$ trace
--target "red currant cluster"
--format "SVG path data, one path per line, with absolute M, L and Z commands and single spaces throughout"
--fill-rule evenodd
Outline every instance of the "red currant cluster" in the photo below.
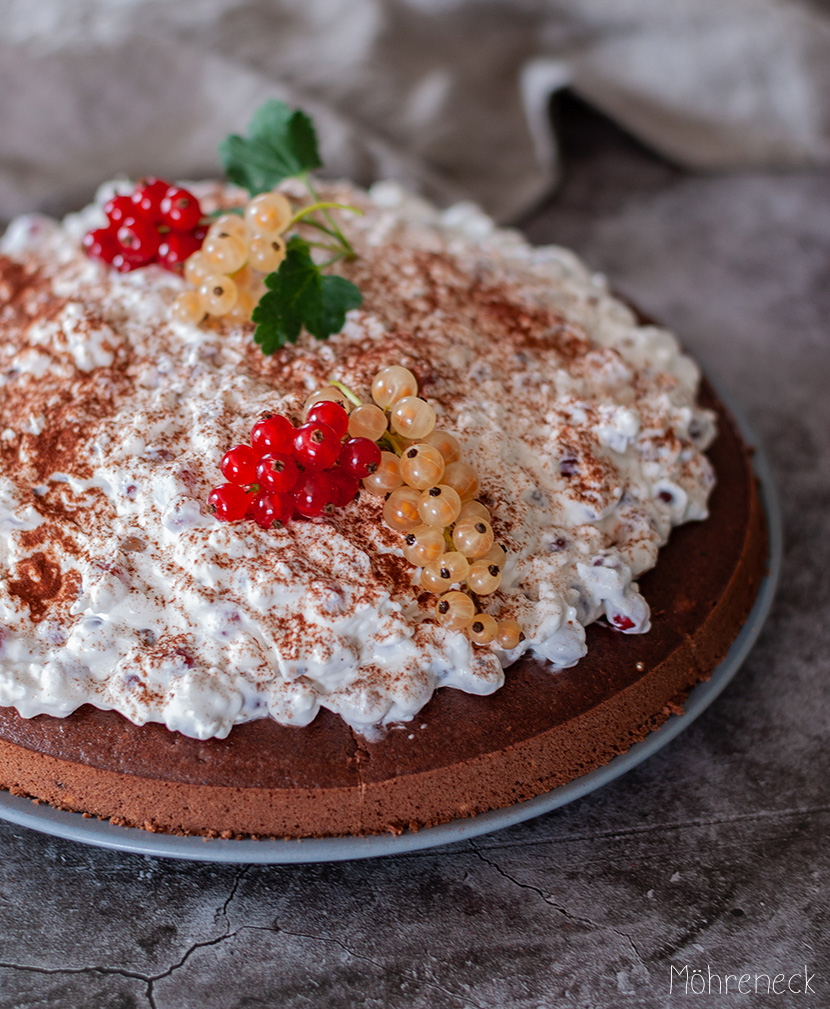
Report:
M 202 224 L 202 212 L 197 198 L 187 190 L 156 178 L 143 179 L 131 195 L 122 194 L 113 197 L 103 206 L 109 223 L 106 227 L 93 230 L 85 235 L 83 243 L 88 255 L 112 265 L 122 273 L 156 262 L 170 271 L 181 272 L 186 259 L 201 248 L 207 230 Z
M 236 521 L 250 517 L 265 529 L 286 523 L 294 517 L 315 517 L 345 506 L 357 496 L 361 480 L 375 473 L 381 461 L 381 451 L 375 442 L 366 437 L 348 437 L 349 415 L 341 404 L 330 399 L 319 399 L 307 407 L 304 423 L 296 428 L 286 416 L 274 415 L 263 418 L 253 426 L 250 445 L 238 445 L 225 454 L 219 467 L 228 482 L 212 490 L 208 498 L 209 507 L 220 521 Z

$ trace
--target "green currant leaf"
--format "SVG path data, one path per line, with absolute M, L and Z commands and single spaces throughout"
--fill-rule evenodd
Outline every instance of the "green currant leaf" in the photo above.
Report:
M 269 100 L 255 112 L 250 124 L 247 139 L 237 135 L 230 135 L 219 147 L 220 159 L 227 177 L 230 181 L 247 189 L 252 196 L 272 189 L 283 179 L 303 174 L 321 166 L 315 130 L 310 118 L 300 110 L 293 110 L 281 101 Z
M 362 297 L 357 287 L 343 277 L 324 275 L 312 259 L 309 244 L 296 235 L 289 240 L 286 256 L 277 271 L 268 275 L 265 282 L 269 290 L 261 299 L 253 312 L 252 319 L 257 325 L 254 338 L 267 356 L 288 343 L 296 344 L 303 327 L 317 339 L 325 339 L 342 329 L 347 311 L 362 305 Z

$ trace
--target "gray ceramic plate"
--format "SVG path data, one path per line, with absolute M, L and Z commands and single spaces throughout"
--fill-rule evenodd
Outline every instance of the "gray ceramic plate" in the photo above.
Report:
M 782 560 L 782 533 L 780 509 L 768 462 L 753 431 L 732 398 L 720 388 L 716 389 L 734 416 L 746 443 L 755 449 L 753 461 L 768 522 L 770 541 L 769 567 L 751 614 L 727 654 L 708 681 L 697 686 L 689 695 L 683 715 L 671 717 L 648 737 L 606 765 L 544 795 L 501 809 L 415 832 L 392 835 L 293 840 L 222 840 L 148 833 L 140 829 L 127 828 L 50 807 L 0 791 L 0 818 L 55 836 L 130 853 L 203 861 L 276 864 L 337 861 L 383 856 L 434 847 L 505 828 L 556 809 L 599 788 L 633 768 L 677 736 L 721 693 L 743 662 L 759 634 L 771 606 Z

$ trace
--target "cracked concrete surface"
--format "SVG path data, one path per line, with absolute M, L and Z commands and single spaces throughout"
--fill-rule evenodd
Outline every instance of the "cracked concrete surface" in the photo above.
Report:
M 830 174 L 817 172 L 693 177 L 655 160 L 593 117 L 574 113 L 566 130 L 568 177 L 554 200 L 525 224 L 534 239 L 573 245 L 635 302 L 672 325 L 733 391 L 766 441 L 782 493 L 788 533 L 783 589 L 760 642 L 729 689 L 694 726 L 644 765 L 603 789 L 557 812 L 515 828 L 451 847 L 370 862 L 288 867 L 232 867 L 170 862 L 85 848 L 0 823 L 0 1009 L 145 1009 L 289 1007 L 392 1009 L 540 1009 L 545 1006 L 670 1008 L 695 1000 L 669 991 L 670 965 L 736 973 L 815 971 L 816 997 L 717 996 L 700 1004 L 732 1006 L 828 1006 L 828 834 L 827 682 L 830 630 L 824 614 L 830 589 L 830 396 Z

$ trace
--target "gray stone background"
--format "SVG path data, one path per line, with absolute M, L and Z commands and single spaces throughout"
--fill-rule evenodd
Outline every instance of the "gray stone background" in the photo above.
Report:
M 580 801 L 522 826 L 442 849 L 366 862 L 287 867 L 224 867 L 122 855 L 57 840 L 0 822 L 0 1009 L 42 1006 L 93 1009 L 307 1007 L 427 1007 L 431 1009 L 576 1007 L 795 1006 L 813 1009 L 830 1005 L 828 969 L 828 708 L 830 560 L 830 172 L 697 176 L 682 172 L 641 149 L 601 119 L 567 99 L 561 107 L 566 175 L 550 203 L 521 223 L 534 241 L 570 244 L 636 303 L 671 325 L 744 406 L 771 455 L 786 514 L 786 557 L 782 589 L 759 644 L 727 691 L 688 731 L 632 773 Z M 669 993 L 670 966 L 721 973 L 812 973 L 815 995 L 700 995 Z

